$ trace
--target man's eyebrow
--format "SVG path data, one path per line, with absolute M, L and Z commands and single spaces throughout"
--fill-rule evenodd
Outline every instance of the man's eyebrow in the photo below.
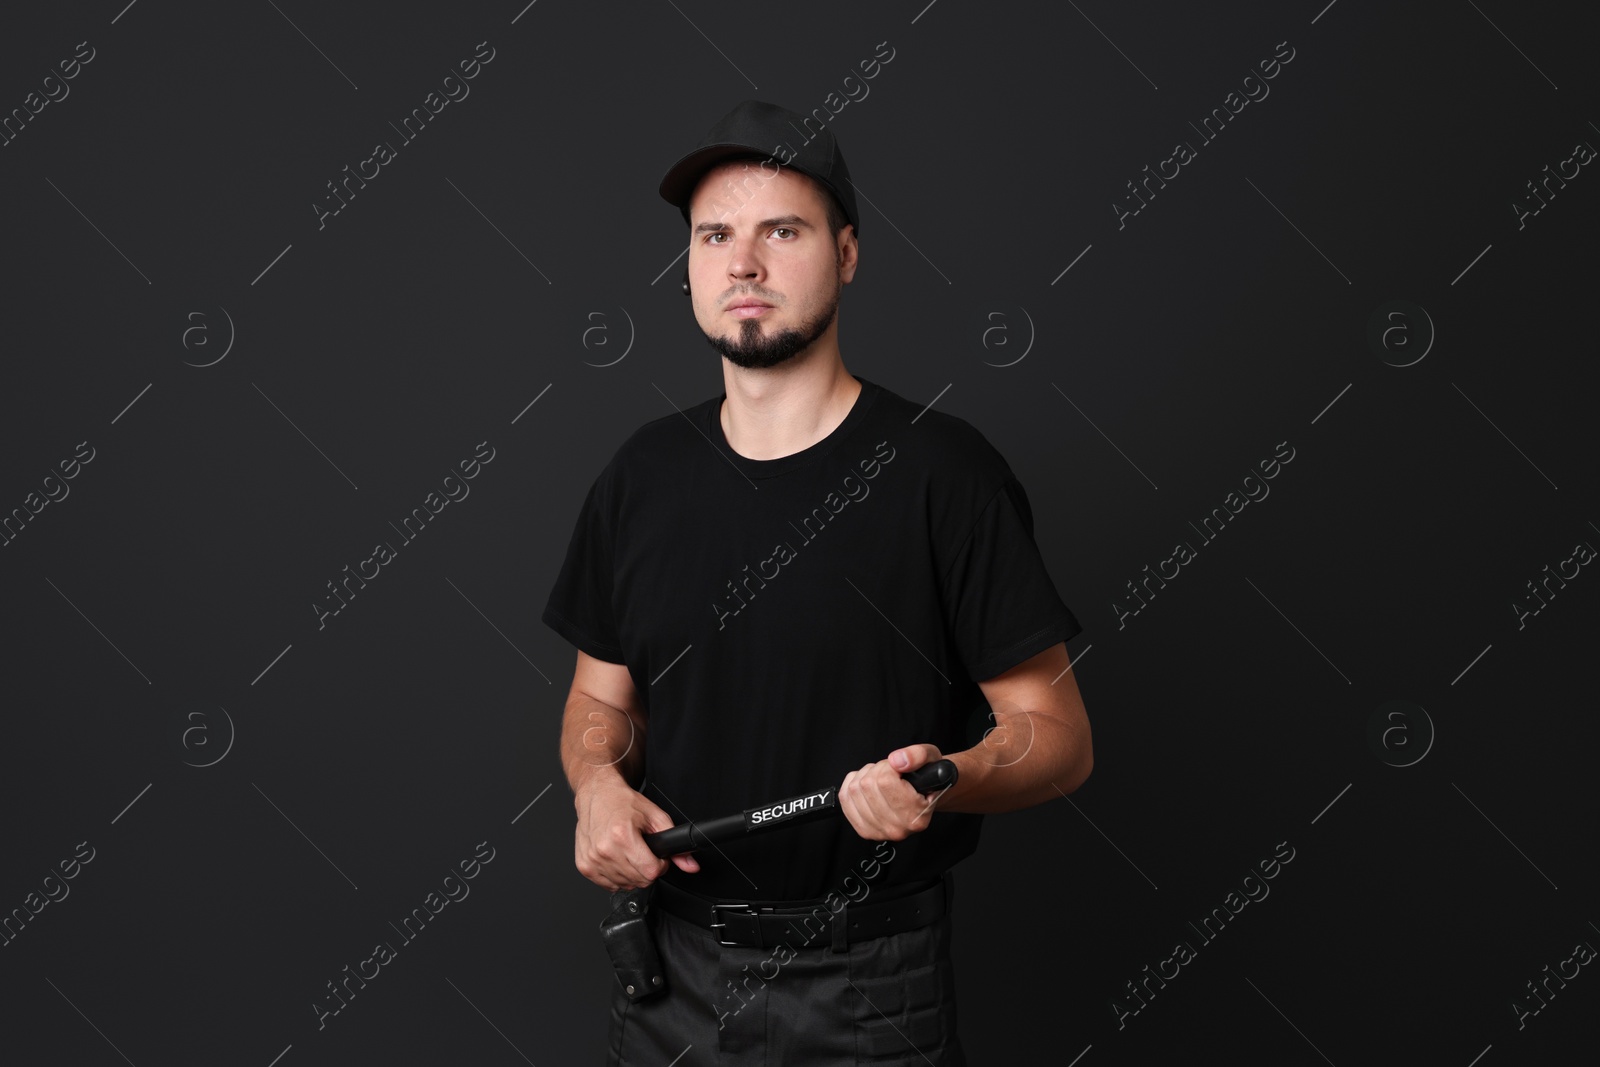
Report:
M 762 220 L 756 224 L 756 228 L 763 230 L 778 226 L 810 226 L 809 222 L 801 216 L 791 214 Z M 725 221 L 720 220 L 704 221 L 697 225 L 694 232 L 698 234 L 702 233 L 723 231 L 731 228 Z

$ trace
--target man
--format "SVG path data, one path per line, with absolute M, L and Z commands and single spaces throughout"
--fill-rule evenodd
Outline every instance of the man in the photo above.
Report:
M 691 225 L 685 288 L 702 332 L 723 358 L 724 394 L 644 424 L 620 447 L 589 490 L 542 620 L 579 649 L 562 731 L 562 762 L 575 797 L 577 870 L 613 892 L 648 887 L 646 911 L 664 974 L 660 989 L 614 987 L 608 1064 L 665 1066 L 693 1046 L 686 1063 L 965 1065 L 955 1026 L 949 867 L 975 850 L 982 815 L 1045 803 L 1077 788 L 1092 768 L 1090 730 L 1064 645 L 1082 629 L 1056 593 L 1033 539 L 1029 500 L 1004 459 L 967 421 L 912 402 L 843 368 L 838 338 L 838 295 L 857 270 L 859 218 L 845 162 L 830 131 L 772 104 L 744 101 L 668 171 L 659 192 Z M 641 834 L 835 786 L 841 817 L 782 827 L 665 860 L 650 852 Z M 901 775 L 944 757 L 957 764 L 956 784 L 924 797 Z

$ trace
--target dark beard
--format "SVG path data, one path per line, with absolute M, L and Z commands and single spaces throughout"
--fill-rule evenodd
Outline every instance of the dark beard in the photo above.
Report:
M 839 298 L 838 286 L 829 302 L 814 318 L 797 328 L 786 329 L 770 336 L 764 335 L 760 320 L 745 320 L 740 323 L 736 340 L 706 333 L 707 341 L 724 357 L 739 367 L 747 369 L 767 369 L 786 362 L 807 348 L 825 332 L 837 313 Z

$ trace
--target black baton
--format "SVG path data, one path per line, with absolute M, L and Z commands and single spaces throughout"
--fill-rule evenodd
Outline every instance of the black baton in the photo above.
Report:
M 840 815 L 836 787 L 813 791 L 710 820 L 680 824 L 664 830 L 642 834 L 643 840 L 657 857 L 665 858 L 775 827 L 792 825 Z M 942 759 L 902 775 L 922 795 L 942 790 L 956 784 L 958 767 L 948 759 Z

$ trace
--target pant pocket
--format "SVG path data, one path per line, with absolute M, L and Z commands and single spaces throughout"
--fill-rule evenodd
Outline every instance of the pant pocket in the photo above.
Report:
M 939 960 L 923 966 L 907 969 L 888 976 L 853 978 L 857 1002 L 855 1025 L 858 1062 L 890 1067 L 902 1064 L 925 1064 L 934 1052 L 943 1050 L 953 1029 L 954 1000 L 953 975 L 947 960 Z

